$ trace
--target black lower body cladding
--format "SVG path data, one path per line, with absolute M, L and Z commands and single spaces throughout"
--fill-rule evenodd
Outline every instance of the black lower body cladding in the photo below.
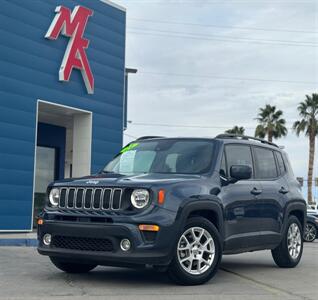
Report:
M 135 218 L 134 222 L 128 223 L 115 222 L 108 224 L 72 222 L 49 220 L 44 219 L 44 223 L 38 227 L 38 241 L 39 239 L 38 252 L 41 254 L 62 259 L 71 262 L 84 262 L 101 265 L 123 266 L 162 265 L 168 265 L 172 258 L 172 251 L 177 234 L 177 227 L 171 218 L 171 223 L 168 222 L 168 218 L 161 218 L 162 222 L 155 222 L 161 229 L 157 232 L 143 232 L 139 230 L 138 224 L 154 224 L 153 218 L 149 218 L 149 220 L 141 219 L 139 223 Z M 131 247 L 126 251 L 121 248 L 120 244 L 123 239 L 128 239 Z M 43 238 L 46 234 L 50 234 L 50 242 L 47 246 L 43 241 Z

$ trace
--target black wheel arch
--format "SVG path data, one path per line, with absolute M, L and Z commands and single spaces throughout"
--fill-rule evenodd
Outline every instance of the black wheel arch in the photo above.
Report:
M 207 199 L 191 198 L 184 201 L 178 210 L 176 219 L 178 220 L 179 227 L 181 232 L 184 227 L 188 218 L 194 216 L 200 216 L 205 218 L 209 220 L 218 230 L 222 239 L 223 239 L 224 235 L 224 225 L 223 208 L 221 202 L 219 198 L 215 196 L 211 196 Z
M 301 224 L 303 230 L 304 230 L 306 222 L 306 216 L 307 214 L 305 201 L 301 200 L 297 201 L 294 201 L 288 204 L 286 208 L 284 213 L 283 224 L 282 232 L 286 232 L 285 231 L 287 224 L 288 219 L 290 215 L 297 217 L 297 218 Z

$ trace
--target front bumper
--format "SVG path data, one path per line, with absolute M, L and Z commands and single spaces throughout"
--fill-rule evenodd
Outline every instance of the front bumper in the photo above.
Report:
M 44 215 L 44 223 L 38 227 L 38 252 L 43 255 L 59 257 L 64 260 L 75 262 L 89 262 L 100 265 L 123 266 L 160 265 L 168 265 L 172 259 L 178 225 L 175 227 L 174 216 L 171 212 L 161 208 L 154 213 L 147 216 L 137 217 L 117 217 L 112 216 L 113 223 L 87 223 L 60 221 L 52 220 L 52 214 L 50 218 L 46 212 Z M 43 236 L 47 233 L 51 234 L 53 240 L 55 236 L 77 238 L 107 239 L 111 241 L 113 248 L 111 251 L 91 251 L 74 249 L 60 248 L 53 245 L 47 246 L 43 244 Z M 138 224 L 155 224 L 161 227 L 159 232 L 155 233 L 150 240 L 138 228 Z M 125 238 L 129 239 L 131 243 L 131 248 L 128 252 L 120 249 L 120 241 Z

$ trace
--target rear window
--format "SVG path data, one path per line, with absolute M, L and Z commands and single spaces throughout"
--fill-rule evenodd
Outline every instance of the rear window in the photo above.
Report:
M 291 164 L 289 160 L 288 155 L 284 152 L 282 152 L 286 168 L 289 174 L 293 177 L 294 177 L 294 174 L 292 169 Z
M 273 151 L 268 149 L 258 147 L 254 147 L 255 164 L 256 178 L 259 179 L 267 179 L 276 178 L 278 175 Z
M 276 151 L 275 154 L 276 152 L 277 164 L 278 162 L 278 167 L 280 174 L 284 174 L 286 171 L 286 169 L 283 158 L 281 153 Z

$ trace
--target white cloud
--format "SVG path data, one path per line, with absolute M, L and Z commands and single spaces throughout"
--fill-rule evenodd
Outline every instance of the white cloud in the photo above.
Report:
M 318 11 L 318 4 L 307 2 L 300 4 L 270 1 L 244 2 L 221 4 L 214 1 L 200 1 L 198 6 L 195 1 L 154 1 L 127 1 L 118 1 L 127 8 L 127 66 L 137 68 L 140 73 L 129 77 L 129 99 L 128 118 L 134 122 L 157 123 L 230 127 L 234 125 L 242 125 L 253 128 L 256 124 L 254 119 L 259 108 L 267 103 L 274 104 L 283 111 L 289 127 L 298 117 L 296 108 L 298 103 L 304 99 L 305 94 L 317 93 L 318 81 L 318 48 L 308 47 L 236 42 L 224 42 L 209 40 L 200 40 L 136 34 L 130 32 L 149 29 L 169 31 L 190 32 L 203 35 L 215 35 L 227 37 L 272 40 L 287 40 L 301 42 L 318 43 L 317 34 L 276 31 L 247 30 L 228 28 L 205 27 L 154 23 L 133 21 L 132 19 L 165 20 L 175 22 L 209 24 L 228 26 L 291 30 L 318 31 L 316 16 Z M 225 130 L 216 128 L 207 129 L 199 128 L 192 128 L 135 126 L 131 123 L 125 133 L 133 136 L 150 135 L 185 136 L 213 136 Z M 306 137 L 298 138 L 290 131 L 288 137 L 277 142 L 286 146 L 297 176 L 307 176 L 308 144 Z M 150 71 L 160 73 L 170 73 L 265 79 L 316 82 L 316 84 L 297 84 L 261 81 L 227 80 L 210 78 L 171 76 L 158 76 L 141 73 Z M 248 129 L 247 133 L 253 135 L 253 129 Z M 126 137 L 126 143 L 131 139 Z

